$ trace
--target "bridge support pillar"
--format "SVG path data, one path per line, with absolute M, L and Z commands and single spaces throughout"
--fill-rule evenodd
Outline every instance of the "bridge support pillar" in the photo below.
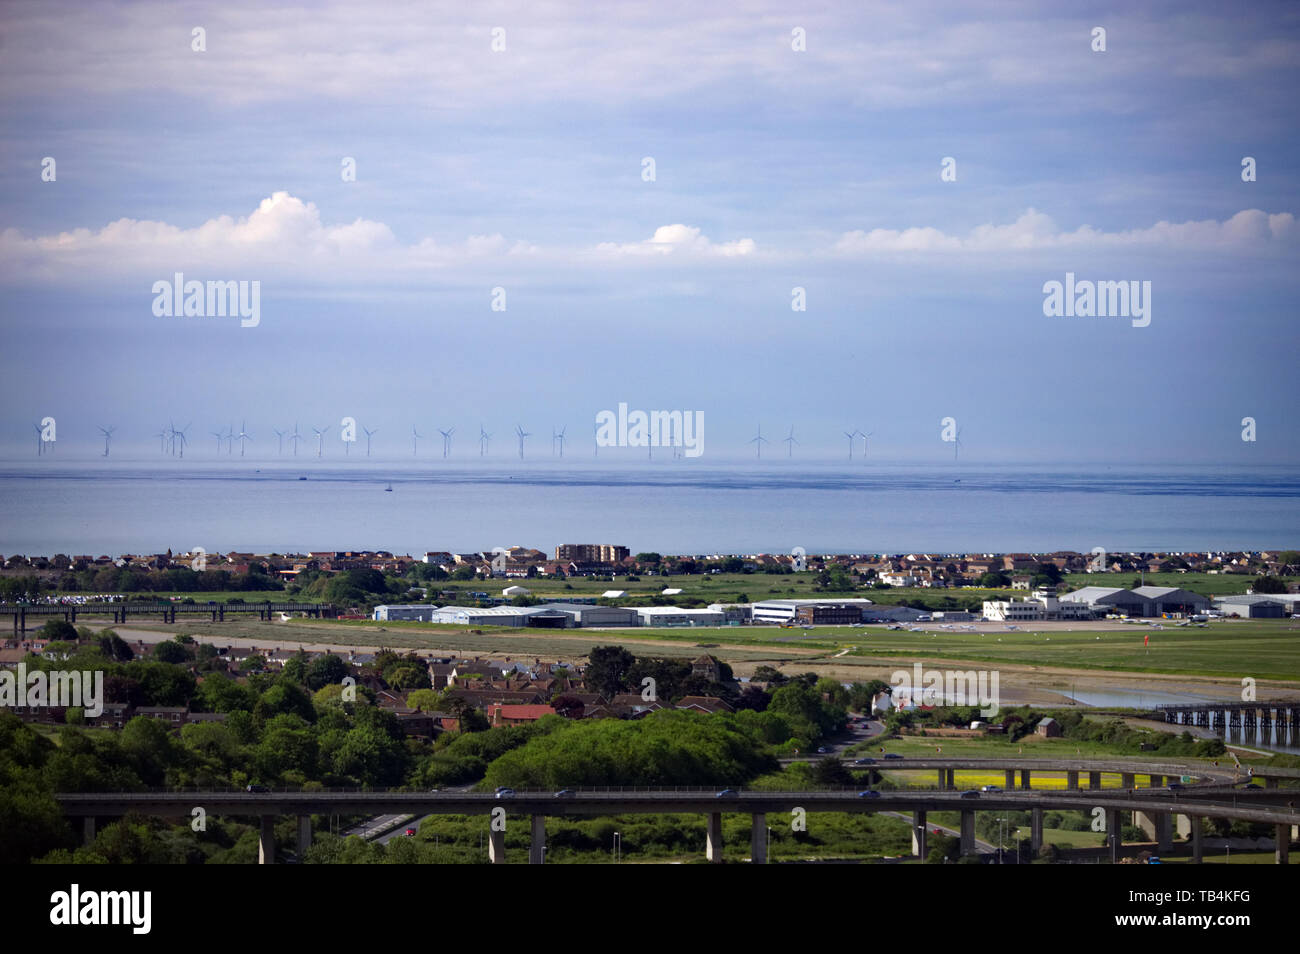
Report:
M 710 813 L 708 817 L 706 839 L 706 857 L 709 862 L 720 864 L 723 860 L 722 817 L 721 813 Z
M 1192 862 L 1196 864 L 1203 864 L 1203 831 L 1202 818 L 1198 816 L 1189 816 L 1191 828 L 1192 856 Z
M 965 856 L 975 854 L 975 814 L 973 810 L 962 810 L 960 818 L 960 856 Z
M 1101 772 L 1089 772 L 1089 789 L 1101 789 Z
M 1027 769 L 1021 769 L 1020 776 L 1021 781 L 1020 788 L 1024 790 L 1031 790 L 1031 772 Z
M 1119 810 L 1109 808 L 1106 812 L 1107 841 L 1109 849 L 1109 857 L 1112 864 L 1118 863 L 1120 850 L 1122 843 L 1121 818 Z
M 924 860 L 928 853 L 926 818 L 928 814 L 924 811 L 912 811 L 912 850 L 914 855 Z
M 1067 771 L 1067 790 L 1079 790 L 1079 771 Z
M 1276 846 L 1275 851 L 1275 863 L 1282 865 L 1289 865 L 1289 845 L 1292 827 L 1288 824 L 1280 824 L 1275 827 Z
M 1008 792 L 1015 788 L 1015 770 L 1005 770 L 1005 780 L 1004 787 Z
M 93 816 L 86 816 L 83 820 L 83 844 L 88 845 L 93 842 L 96 835 L 96 818 Z
M 940 768 L 937 771 L 938 776 L 937 781 L 937 787 L 941 791 L 946 789 L 946 783 L 947 773 L 945 769 Z
M 1149 787 L 1155 789 L 1163 787 L 1164 783 L 1164 775 L 1151 774 L 1149 778 Z
M 1158 851 L 1162 856 L 1172 851 L 1173 841 L 1173 816 L 1167 812 L 1159 812 L 1152 817 L 1155 827 L 1155 837 Z
M 505 853 L 504 830 L 499 828 L 490 822 L 489 827 L 488 856 L 490 864 L 504 864 L 506 860 Z
M 1264 787 L 1269 789 L 1278 787 L 1278 778 L 1266 777 L 1264 780 Z
M 1132 773 L 1121 773 L 1121 787 L 1125 789 L 1132 789 L 1135 785 L 1135 775 Z
M 946 789 L 951 790 L 955 789 L 955 769 L 946 769 Z
M 751 830 L 751 862 L 755 864 L 767 864 L 767 829 L 765 813 L 756 813 L 752 815 Z
M 1043 839 L 1043 819 L 1044 813 L 1042 807 L 1035 807 L 1031 809 L 1030 842 L 1031 858 L 1037 858 L 1042 847 Z
M 275 858 L 274 827 L 276 816 L 272 815 L 261 815 L 260 820 L 259 843 L 259 864 L 274 864 Z
M 299 815 L 298 820 L 297 853 L 300 864 L 304 859 L 305 854 L 312 844 L 312 827 L 310 815 Z
M 546 836 L 544 815 L 534 814 L 531 818 L 531 837 L 529 857 L 529 864 L 544 864 L 545 858 L 545 844 Z

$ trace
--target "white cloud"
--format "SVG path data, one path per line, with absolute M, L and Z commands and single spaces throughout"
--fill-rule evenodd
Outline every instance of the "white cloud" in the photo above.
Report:
M 1009 225 L 982 224 L 961 236 L 930 227 L 916 227 L 899 230 L 890 229 L 856 230 L 844 233 L 834 245 L 834 253 L 847 256 L 864 256 L 880 253 L 968 253 L 1026 251 L 1046 249 L 1097 249 L 1137 247 L 1181 249 L 1241 249 L 1294 244 L 1299 234 L 1292 213 L 1269 214 L 1257 209 L 1244 210 L 1223 221 L 1209 220 L 1172 223 L 1163 220 L 1149 227 L 1113 232 L 1102 231 L 1085 224 L 1070 232 L 1060 230 L 1050 217 L 1031 208 Z
M 597 254 L 606 257 L 680 256 L 738 257 L 752 254 L 757 247 L 753 239 L 747 238 L 725 243 L 715 244 L 696 227 L 678 223 L 658 227 L 651 238 L 640 242 L 622 244 L 611 242 L 600 243 L 596 247 Z

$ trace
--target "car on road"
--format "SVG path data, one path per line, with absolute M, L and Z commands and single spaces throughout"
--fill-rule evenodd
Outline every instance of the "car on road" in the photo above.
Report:
M 826 754 L 830 750 L 825 746 L 820 746 L 817 750 L 817 754 Z
M 733 797 L 738 797 L 738 792 L 731 789 L 726 789 L 719 792 L 715 795 L 716 798 Z
M 256 793 L 260 794 L 265 793 L 269 793 L 269 789 L 265 786 L 253 784 L 248 784 L 245 789 L 247 793 Z
M 879 792 L 872 790 L 865 790 L 859 792 L 857 797 L 862 798 L 867 798 L 872 799 L 881 797 Z
M 498 799 L 514 797 L 516 793 L 513 789 L 506 787 L 500 787 L 496 789 L 495 796 Z
M 853 764 L 858 765 L 872 765 L 877 764 L 874 758 L 867 757 L 865 758 L 860 758 L 855 760 Z
M 573 790 L 566 789 L 555 792 L 554 797 L 559 798 L 565 798 L 572 797 L 576 794 Z
M 1000 786 L 996 785 L 982 785 L 982 791 L 987 792 L 999 792 L 1003 790 Z
M 406 828 L 404 834 L 405 836 L 410 837 L 414 837 L 417 833 L 416 828 Z
M 1176 782 L 1170 783 L 1165 787 L 1170 791 L 1175 791 L 1182 790 L 1186 787 L 1183 784 Z
M 960 798 L 965 799 L 976 799 L 980 798 L 980 792 L 973 790 L 965 791 L 960 794 Z
M 890 760 L 902 759 L 904 757 L 900 754 L 894 753 L 886 753 L 883 757 Z

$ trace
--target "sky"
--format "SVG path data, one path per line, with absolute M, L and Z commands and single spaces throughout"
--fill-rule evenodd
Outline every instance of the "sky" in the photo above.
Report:
M 766 457 L 843 458 L 847 432 L 871 433 L 870 454 L 884 462 L 950 461 L 953 419 L 968 463 L 1294 465 L 1300 462 L 1295 400 L 1300 8 L 1284 3 L 997 3 L 307 3 L 7 3 L 0 7 L 0 381 L 0 458 L 36 458 L 34 423 L 54 417 L 59 460 L 102 453 L 101 426 L 114 427 L 114 454 L 158 454 L 158 429 L 190 423 L 191 457 L 213 452 L 212 430 L 246 429 L 253 456 L 277 453 L 272 430 L 330 425 L 329 454 L 340 456 L 343 417 L 377 429 L 376 454 L 409 455 L 410 433 L 457 427 L 456 453 L 477 454 L 476 434 L 567 430 L 571 452 L 590 449 L 596 415 L 619 406 L 700 414 L 708 461 L 752 460 L 760 427 Z M 259 283 L 258 319 L 157 315 L 155 285 L 185 280 Z M 1150 289 L 1150 318 L 1047 316 L 1045 283 L 1134 281 Z M 642 460 L 643 451 L 614 448 L 604 460 Z M 511 440 L 493 440 L 493 454 L 513 454 Z

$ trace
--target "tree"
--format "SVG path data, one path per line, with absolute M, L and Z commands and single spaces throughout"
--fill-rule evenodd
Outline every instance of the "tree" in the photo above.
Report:
M 552 707 L 558 714 L 567 719 L 581 719 L 585 710 L 585 703 L 580 699 L 570 694 L 563 694 L 553 700 Z
M 333 683 L 341 683 L 342 679 L 349 674 L 348 665 L 339 656 L 328 653 L 315 658 L 307 665 L 305 674 L 306 684 L 313 692 Z
M 64 620 L 49 620 L 41 628 L 38 635 L 42 638 L 52 641 L 61 641 L 74 643 L 78 642 L 78 633 L 76 627 Z
M 1253 581 L 1252 588 L 1254 594 L 1285 594 L 1288 592 L 1286 584 L 1280 578 L 1269 576 L 1260 576 Z
M 635 656 L 621 646 L 609 646 L 607 647 L 594 647 L 589 654 L 589 662 L 585 675 L 586 682 L 588 686 L 608 699 L 627 688 L 627 674 L 636 661 Z
M 190 661 L 191 655 L 186 647 L 172 641 L 158 643 L 153 653 L 153 660 L 160 663 L 177 664 L 183 665 Z

